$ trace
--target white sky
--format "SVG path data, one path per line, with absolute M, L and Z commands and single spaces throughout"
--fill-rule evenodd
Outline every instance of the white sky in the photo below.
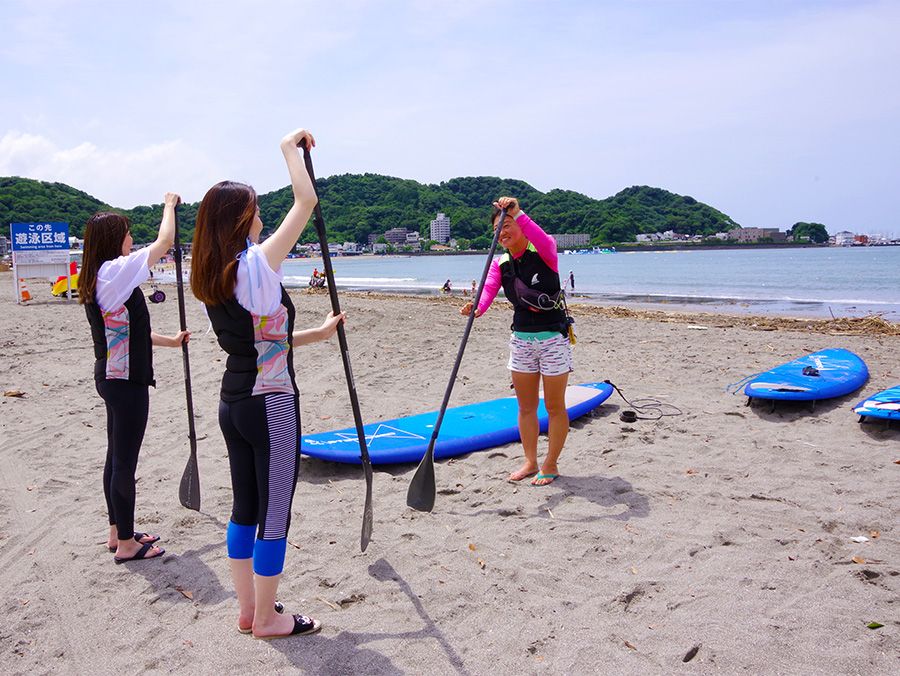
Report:
M 722 210 L 743 225 L 786 228 L 798 220 L 823 222 L 832 231 L 900 233 L 896 204 L 900 128 L 900 1 L 681 0 L 565 2 L 517 0 L 369 2 L 235 1 L 115 2 L 50 0 L 0 2 L 0 82 L 0 174 L 66 182 L 120 208 L 160 202 L 166 189 L 180 192 L 187 201 L 198 201 L 211 184 L 226 178 L 249 182 L 262 193 L 288 184 L 277 143 L 286 132 L 303 125 L 317 134 L 316 175 L 373 172 L 433 183 L 458 176 L 493 175 L 523 179 L 542 191 L 560 187 L 602 199 L 630 185 L 646 184 L 689 195 Z

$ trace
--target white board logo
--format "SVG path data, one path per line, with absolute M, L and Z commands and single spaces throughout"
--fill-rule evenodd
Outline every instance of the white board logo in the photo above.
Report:
M 374 432 L 366 434 L 366 445 L 370 448 L 374 446 L 373 442 L 378 439 L 387 438 L 393 440 L 404 439 L 421 440 L 425 440 L 425 437 L 411 432 L 383 424 L 378 424 Z M 307 438 L 303 441 L 310 446 L 321 446 L 344 443 L 349 443 L 358 444 L 358 435 L 354 432 L 334 432 L 335 438 L 323 440 Z

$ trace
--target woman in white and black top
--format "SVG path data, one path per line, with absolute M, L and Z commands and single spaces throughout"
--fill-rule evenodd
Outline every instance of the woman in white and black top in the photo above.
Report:
M 204 197 L 198 211 L 192 251 L 191 286 L 195 296 L 204 303 L 220 345 L 228 355 L 221 388 L 219 420 L 228 453 L 233 491 L 233 507 L 226 534 L 227 553 L 240 608 L 238 630 L 265 639 L 316 632 L 321 623 L 301 614 L 283 615 L 275 612 L 275 598 L 284 563 L 291 508 L 299 466 L 300 410 L 293 365 L 293 348 L 331 337 L 344 317 L 329 315 L 320 327 L 294 331 L 295 307 L 282 285 L 282 263 L 293 248 L 308 221 L 318 198 L 298 151 L 301 140 L 314 147 L 313 135 L 301 129 L 283 138 L 281 148 L 290 174 L 294 203 L 277 230 L 259 245 L 262 228 L 255 190 L 246 184 L 227 181 L 213 186 Z
M 151 331 L 149 313 L 139 285 L 149 279 L 151 265 L 157 262 L 174 243 L 174 210 L 180 199 L 175 193 L 167 193 L 158 238 L 147 247 L 131 252 L 133 242 L 128 219 L 120 214 L 105 212 L 95 214 L 86 223 L 83 263 L 79 279 L 79 301 L 84 304 L 92 335 L 95 355 L 94 371 L 96 387 L 106 406 L 108 446 L 103 481 L 110 526 L 107 544 L 117 563 L 161 556 L 165 550 L 153 545 L 160 536 L 134 531 L 135 491 L 135 471 L 149 413 L 149 386 L 155 386 L 152 362 L 152 346 L 178 347 L 189 338 L 189 332 L 180 332 L 170 338 Z

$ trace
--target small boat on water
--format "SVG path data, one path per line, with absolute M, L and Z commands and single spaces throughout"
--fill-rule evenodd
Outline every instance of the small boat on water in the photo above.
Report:
M 602 254 L 611 254 L 618 253 L 614 247 L 608 248 L 595 247 L 588 249 L 566 250 L 565 249 L 564 254 L 569 255 L 579 255 Z

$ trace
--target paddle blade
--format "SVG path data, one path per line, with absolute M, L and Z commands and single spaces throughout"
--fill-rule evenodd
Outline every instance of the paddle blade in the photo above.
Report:
M 370 541 L 373 528 L 373 506 L 372 501 L 373 471 L 370 463 L 364 465 L 364 469 L 366 481 L 366 491 L 363 520 L 360 541 L 361 551 L 365 551 Z
M 181 504 L 186 508 L 196 511 L 200 511 L 200 493 L 199 474 L 196 453 L 191 453 L 180 482 L 179 493 L 179 499 Z
M 418 511 L 431 512 L 434 506 L 436 494 L 436 486 L 433 451 L 433 440 L 419 465 L 414 476 L 409 485 L 407 497 L 407 505 Z

